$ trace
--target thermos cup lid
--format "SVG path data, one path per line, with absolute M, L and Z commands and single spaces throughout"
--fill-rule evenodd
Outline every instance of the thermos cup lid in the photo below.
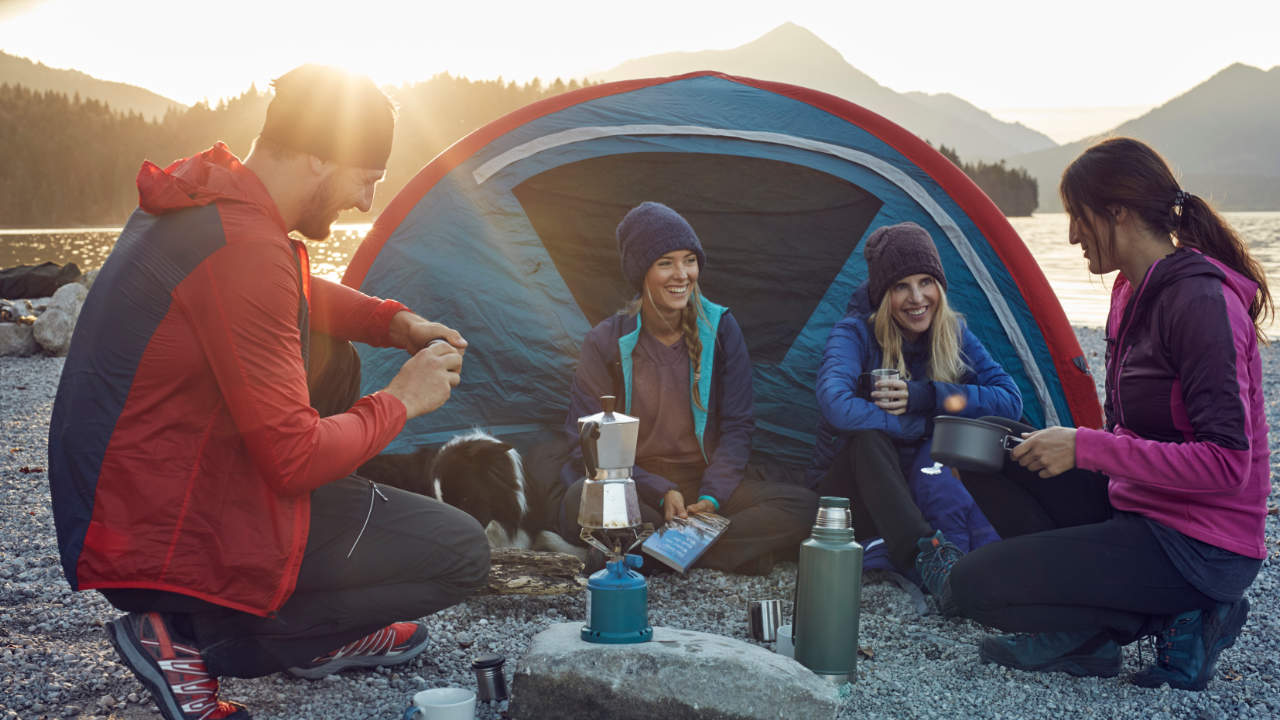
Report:
M 498 654 L 487 653 L 475 656 L 472 661 L 471 665 L 473 669 L 484 669 L 497 667 L 501 666 L 505 662 L 505 658 Z

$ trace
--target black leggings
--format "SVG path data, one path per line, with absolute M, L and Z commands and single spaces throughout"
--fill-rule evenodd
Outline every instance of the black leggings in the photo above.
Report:
M 813 492 L 803 487 L 776 481 L 769 481 L 749 476 L 743 480 L 717 512 L 731 520 L 728 530 L 695 562 L 695 567 L 734 572 L 765 553 L 773 552 L 775 559 L 793 558 L 810 531 L 816 515 L 818 498 Z M 577 515 L 584 478 L 567 488 L 561 507 L 560 535 L 574 544 L 583 544 L 578 535 Z M 664 510 L 640 500 L 640 510 L 643 522 L 650 523 L 657 529 L 665 522 Z M 698 481 L 678 483 L 687 503 L 697 497 Z
M 1189 584 L 1175 567 L 1144 520 L 1135 514 L 1114 511 L 1109 502 L 1105 474 L 1076 469 L 1045 480 L 1008 459 L 1000 475 L 964 472 L 960 478 L 1003 540 L 970 552 L 955 565 L 950 579 L 952 598 L 963 615 L 1004 631 L 1023 632 L 1101 630 L 1123 645 L 1155 631 L 1167 616 L 1198 608 L 1211 609 L 1216 602 Z M 1033 428 L 1000 420 L 1019 432 Z
M 844 449 L 835 456 L 831 468 L 818 484 L 818 492 L 825 496 L 848 497 L 851 501 L 856 540 L 862 542 L 878 536 L 883 538 L 889 559 L 899 571 L 908 572 L 914 569 L 919 539 L 933 535 L 934 531 L 916 504 L 901 467 L 897 449 L 887 434 L 876 429 L 852 432 Z

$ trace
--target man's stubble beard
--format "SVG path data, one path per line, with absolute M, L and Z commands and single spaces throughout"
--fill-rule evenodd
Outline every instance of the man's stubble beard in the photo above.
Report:
M 303 207 L 296 229 L 301 234 L 305 237 L 314 240 L 325 240 L 331 233 L 331 226 L 334 221 L 339 210 L 334 204 L 335 190 L 335 176 L 330 176 L 312 193 Z

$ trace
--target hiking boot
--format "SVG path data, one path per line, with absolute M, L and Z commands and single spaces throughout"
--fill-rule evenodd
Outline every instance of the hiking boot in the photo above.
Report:
M 959 548 L 944 537 L 941 531 L 937 531 L 932 536 L 920 538 L 917 542 L 919 552 L 915 559 L 915 567 L 921 576 L 925 589 L 939 600 L 940 606 L 949 596 L 949 586 L 947 582 L 954 564 L 965 554 Z
M 1249 608 L 1248 600 L 1242 598 L 1234 603 L 1219 603 L 1210 611 L 1192 610 L 1173 617 L 1158 634 L 1156 663 L 1134 675 L 1130 682 L 1141 687 L 1154 688 L 1166 683 L 1173 688 L 1188 690 L 1203 690 L 1213 674 L 1219 653 L 1233 645 L 1245 622 Z
M 1078 677 L 1114 677 L 1119 673 L 1122 663 L 1121 647 L 1105 632 L 1077 631 L 1010 635 L 985 637 L 981 642 L 979 656 L 983 663 L 994 662 L 1003 666 L 1029 671 L 1050 672 L 1065 672 Z
M 130 613 L 107 623 L 109 639 L 123 662 L 149 691 L 165 720 L 251 720 L 251 716 L 242 704 L 218 700 L 219 680 L 210 675 L 200 654 L 193 644 L 177 636 L 159 613 Z
M 395 623 L 315 659 L 305 666 L 287 668 L 291 675 L 308 679 L 318 679 L 351 667 L 370 667 L 395 665 L 408 661 L 425 650 L 428 644 L 427 626 L 420 622 L 400 622 Z

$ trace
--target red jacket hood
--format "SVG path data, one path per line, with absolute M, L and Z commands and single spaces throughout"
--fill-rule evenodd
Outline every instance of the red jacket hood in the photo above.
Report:
M 139 193 L 139 207 L 153 216 L 190 208 L 208 205 L 217 201 L 243 202 L 259 206 L 284 231 L 288 231 L 276 205 L 266 188 L 254 172 L 243 165 L 224 143 L 218 142 L 211 148 L 197 155 L 176 161 L 163 169 L 149 161 L 143 163 L 136 180 Z

